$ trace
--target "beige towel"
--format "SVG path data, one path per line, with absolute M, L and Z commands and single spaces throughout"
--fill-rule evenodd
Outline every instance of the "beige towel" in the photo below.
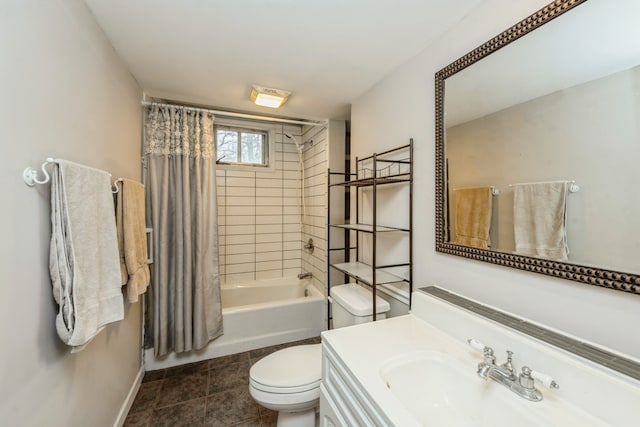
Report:
M 138 296 L 146 291 L 150 281 L 150 276 L 148 263 L 145 217 L 145 207 L 144 186 L 137 182 L 123 178 L 117 196 L 116 218 L 118 237 L 118 244 L 120 252 L 121 280 L 123 285 L 127 285 L 127 298 L 130 303 L 138 302 Z
M 52 230 L 49 265 L 54 297 L 59 306 L 59 312 L 56 318 L 56 329 L 63 342 L 74 347 L 73 351 L 79 351 L 108 324 L 125 318 L 119 273 L 119 263 L 113 200 L 111 189 L 110 175 L 106 172 L 62 160 L 57 160 L 52 173 L 51 202 L 51 212 Z
M 525 184 L 519 184 L 514 187 L 514 228 L 516 253 L 523 255 L 563 261 L 567 261 L 569 252 L 566 233 L 566 197 L 569 183 L 565 181 L 558 182 Z
M 455 189 L 455 237 L 454 244 L 486 249 L 490 247 L 490 233 L 492 206 L 492 191 L 491 187 L 476 187 L 476 188 Z

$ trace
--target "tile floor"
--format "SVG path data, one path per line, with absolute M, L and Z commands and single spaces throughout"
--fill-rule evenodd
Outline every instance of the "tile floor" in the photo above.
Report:
M 193 427 L 197 426 L 216 427 L 264 427 L 276 425 L 277 413 L 260 406 L 251 398 L 248 389 L 250 366 L 258 360 L 274 351 L 293 345 L 301 344 L 320 343 L 320 337 L 253 350 L 236 354 L 166 369 L 146 372 L 140 388 L 125 422 L 125 427 L 160 427 L 164 426 L 179 427 Z

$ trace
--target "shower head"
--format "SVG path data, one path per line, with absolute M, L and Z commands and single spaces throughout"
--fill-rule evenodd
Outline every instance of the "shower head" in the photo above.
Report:
M 303 149 L 303 145 L 299 143 L 299 142 L 295 137 L 288 133 L 284 133 L 285 136 L 290 139 L 294 142 L 298 151 L 301 151 Z

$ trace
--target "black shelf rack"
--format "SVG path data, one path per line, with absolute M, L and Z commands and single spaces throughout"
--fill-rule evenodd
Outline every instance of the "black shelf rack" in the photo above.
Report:
M 413 176 L 414 169 L 413 148 L 413 138 L 408 144 L 362 158 L 355 158 L 356 173 L 333 172 L 329 168 L 327 179 L 327 208 L 328 212 L 327 243 L 327 293 L 331 296 L 331 269 L 337 270 L 345 275 L 345 283 L 350 278 L 371 288 L 372 292 L 372 314 L 374 322 L 377 316 L 376 299 L 378 285 L 389 283 L 404 282 L 409 283 L 409 301 L 410 305 L 413 288 Z M 408 205 L 409 227 L 405 228 L 378 224 L 377 207 L 377 195 L 378 187 L 388 185 L 409 185 Z M 409 261 L 396 264 L 378 265 L 377 258 L 378 235 L 388 233 L 408 233 Z M 355 222 L 342 224 L 331 223 L 331 190 L 340 187 L 346 189 L 345 203 L 349 203 L 350 188 L 356 188 L 355 205 Z M 359 222 L 362 215 L 360 204 L 361 189 L 371 188 L 371 221 L 367 223 Z M 360 261 L 360 233 L 371 234 L 371 265 Z M 331 229 L 344 229 L 344 246 L 337 248 L 331 248 Z M 344 262 L 331 263 L 331 252 L 344 251 Z M 404 267 L 408 272 L 407 276 L 399 275 L 389 269 Z M 331 310 L 328 304 L 327 312 L 328 328 L 331 328 Z M 351 246 L 350 232 L 355 232 L 355 246 Z M 355 249 L 355 260 L 351 261 L 351 253 Z

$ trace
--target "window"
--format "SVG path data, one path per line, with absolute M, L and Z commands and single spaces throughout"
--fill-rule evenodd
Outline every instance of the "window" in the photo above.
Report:
M 246 128 L 215 125 L 215 135 L 217 151 L 217 163 L 222 164 L 241 164 L 255 166 L 268 166 L 268 132 Z

